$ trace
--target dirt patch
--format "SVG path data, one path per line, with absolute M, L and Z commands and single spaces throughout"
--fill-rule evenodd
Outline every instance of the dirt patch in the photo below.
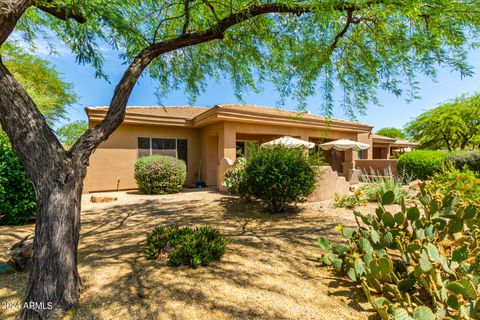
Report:
M 79 269 L 84 285 L 79 306 L 66 316 L 71 319 L 297 319 L 365 319 L 372 315 L 370 307 L 359 290 L 345 280 L 318 266 L 318 258 L 321 253 L 314 241 L 319 236 L 336 236 L 334 228 L 338 223 L 354 226 L 355 222 L 349 210 L 332 208 L 331 202 L 301 204 L 299 213 L 272 215 L 253 203 L 240 202 L 235 198 L 209 190 L 188 190 L 180 194 L 164 196 L 151 196 L 124 192 L 100 194 L 109 197 L 119 197 L 114 203 L 90 203 L 87 196 L 83 201 L 81 238 L 79 252 Z M 142 253 L 146 236 L 156 225 L 173 223 L 186 226 L 207 225 L 219 228 L 231 241 L 222 260 L 207 267 L 195 269 L 168 267 L 165 261 L 147 261 Z M 20 302 L 28 276 L 27 272 L 0 276 L 0 301 Z M 0 262 L 6 261 L 6 254 L 9 247 L 33 231 L 33 226 L 0 227 Z M 0 318 L 14 317 L 12 311 L 0 310 Z M 366 206 L 361 211 L 373 211 L 373 206 Z

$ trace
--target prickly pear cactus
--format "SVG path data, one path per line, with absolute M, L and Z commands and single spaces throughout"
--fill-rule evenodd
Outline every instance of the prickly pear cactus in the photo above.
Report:
M 380 196 L 379 205 L 374 214 L 365 215 L 354 210 L 358 228 L 352 229 L 340 225 L 336 228 L 346 238 L 347 244 L 331 244 L 328 239 L 322 237 L 318 238 L 318 244 L 325 252 L 321 258 L 322 264 L 345 274 L 353 281 L 360 284 L 366 296 L 382 319 L 408 320 L 455 319 L 480 319 L 480 211 L 478 205 L 461 203 L 456 196 L 447 196 L 441 199 L 429 193 L 423 184 L 418 203 L 414 206 L 406 207 L 402 200 L 399 212 L 391 212 L 387 209 L 394 200 L 394 193 L 388 192 Z

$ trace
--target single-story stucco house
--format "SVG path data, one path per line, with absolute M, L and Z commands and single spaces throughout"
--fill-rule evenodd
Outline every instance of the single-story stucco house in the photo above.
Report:
M 84 186 L 84 192 L 112 191 L 136 189 L 137 185 L 134 179 L 134 163 L 138 157 L 154 154 L 161 154 L 173 156 L 185 161 L 187 166 L 187 186 L 192 186 L 197 181 L 204 181 L 207 186 L 222 186 L 225 171 L 232 165 L 238 155 L 246 151 L 248 142 L 263 143 L 286 135 L 317 143 L 321 143 L 339 139 L 348 139 L 369 144 L 373 147 L 363 151 L 323 151 L 326 160 L 335 171 L 346 174 L 355 167 L 355 161 L 359 159 L 373 159 L 374 144 L 371 125 L 358 122 L 321 117 L 310 113 L 302 113 L 254 105 L 220 104 L 210 108 L 190 106 L 152 107 L 127 107 L 125 119 L 121 126 L 104 142 L 96 149 L 91 158 Z M 108 107 L 86 107 L 86 111 L 90 127 L 95 125 L 104 118 Z

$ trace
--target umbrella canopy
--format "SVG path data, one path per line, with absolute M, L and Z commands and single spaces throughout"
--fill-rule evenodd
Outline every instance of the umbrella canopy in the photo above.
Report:
M 296 147 L 301 147 L 312 148 L 316 145 L 315 144 L 311 142 L 299 139 L 294 138 L 289 136 L 283 136 L 283 137 L 264 143 L 260 146 L 265 147 L 280 145 L 287 147 L 295 148 Z
M 351 150 L 351 149 L 356 151 L 361 150 L 365 150 L 371 147 L 370 146 L 369 144 L 361 143 L 359 142 L 346 139 L 339 139 L 341 140 L 337 140 L 325 143 L 319 145 L 320 148 L 324 150 L 329 150 L 334 149 L 340 151 Z

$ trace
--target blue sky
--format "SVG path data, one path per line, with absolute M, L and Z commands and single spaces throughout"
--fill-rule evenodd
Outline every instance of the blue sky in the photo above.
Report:
M 381 106 L 370 105 L 365 115 L 358 115 L 356 120 L 374 125 L 376 130 L 383 127 L 396 127 L 401 128 L 409 121 L 423 111 L 434 107 L 447 100 L 466 93 L 472 93 L 480 90 L 480 51 L 475 51 L 470 57 L 470 62 L 475 70 L 475 76 L 461 79 L 459 73 L 453 73 L 444 68 L 439 68 L 438 81 L 434 82 L 430 79 L 420 76 L 420 93 L 421 99 L 409 103 L 405 102 L 405 97 L 397 97 L 389 93 L 382 92 L 379 96 Z M 121 76 L 126 66 L 122 64 L 114 52 L 106 50 L 106 57 L 105 72 L 109 75 L 111 83 L 94 77 L 94 70 L 87 66 L 77 65 L 73 56 L 64 50 L 60 50 L 61 55 L 53 56 L 41 49 L 37 51 L 41 57 L 51 61 L 62 74 L 65 80 L 74 84 L 75 92 L 80 96 L 80 103 L 70 109 L 69 117 L 73 120 L 86 119 L 83 107 L 97 105 L 108 105 L 114 89 L 114 85 Z M 212 106 L 218 103 L 238 103 L 229 82 L 225 81 L 218 84 L 214 81 L 209 81 L 206 92 L 199 97 L 195 104 L 201 106 Z M 155 81 L 147 77 L 141 77 L 129 100 L 129 105 L 158 105 L 158 101 L 155 95 Z M 265 83 L 263 92 L 259 94 L 250 93 L 244 96 L 245 103 L 269 106 L 275 107 L 278 96 L 271 84 Z M 181 92 L 173 92 L 163 101 L 164 105 L 188 105 L 188 98 Z M 321 114 L 322 98 L 320 94 L 309 99 L 308 108 L 312 113 Z M 347 118 L 339 106 L 334 111 L 334 118 Z M 295 109 L 295 104 L 290 107 L 286 106 L 287 109 Z

